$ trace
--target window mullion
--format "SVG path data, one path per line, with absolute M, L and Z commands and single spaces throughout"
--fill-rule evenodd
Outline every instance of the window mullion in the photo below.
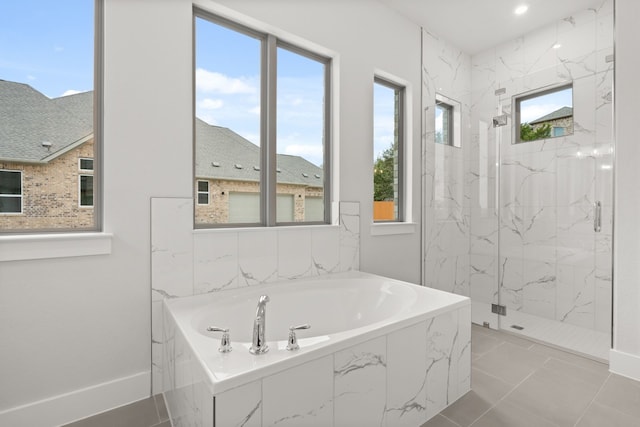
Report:
M 276 154 L 277 142 L 276 116 L 277 102 L 277 41 L 275 36 L 267 35 L 265 42 L 265 54 L 263 58 L 263 79 L 262 100 L 263 110 L 262 118 L 264 127 L 263 132 L 261 156 L 262 156 L 262 182 L 266 191 L 261 191 L 263 223 L 268 226 L 276 226 L 276 220 L 277 158 Z

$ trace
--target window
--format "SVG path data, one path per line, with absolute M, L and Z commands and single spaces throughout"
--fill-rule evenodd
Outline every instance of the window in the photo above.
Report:
M 0 63 L 0 129 L 4 130 L 0 150 L 0 212 L 15 215 L 0 215 L 0 232 L 25 233 L 40 232 L 97 231 L 101 226 L 99 209 L 96 203 L 99 199 L 96 169 L 99 169 L 100 123 L 93 120 L 101 117 L 99 95 L 95 92 L 94 83 L 100 79 L 101 60 L 100 35 L 103 0 L 69 0 L 62 2 L 51 2 L 40 0 L 23 0 L 18 2 L 0 1 L 0 49 L 2 56 Z
M 374 184 L 374 221 L 378 222 L 387 221 L 403 221 L 403 200 L 404 174 L 403 170 L 404 146 L 404 104 L 405 88 L 375 76 L 374 83 L 374 130 L 373 134 L 374 156 L 373 178 Z
M 93 159 L 89 158 L 80 158 L 79 161 L 79 169 L 82 171 L 93 171 L 94 167 L 93 166 Z
M 279 39 L 196 9 L 195 16 L 195 152 L 194 181 L 198 188 L 198 199 L 195 204 L 195 223 L 197 228 L 244 225 L 265 226 L 330 222 L 329 208 L 330 144 L 330 59 Z M 200 181 L 208 181 L 221 196 L 215 207 L 200 203 Z M 321 198 L 323 204 L 322 215 L 317 210 L 306 212 L 305 197 Z
M 572 84 L 534 91 L 514 97 L 515 109 L 515 119 L 516 129 L 514 143 L 519 143 L 564 136 L 573 134 L 573 96 Z
M 22 174 L 20 171 L 0 170 L 0 214 L 18 214 L 22 212 Z
M 93 207 L 94 203 L 93 186 L 93 175 L 80 175 L 80 199 L 79 197 L 81 207 Z
M 198 181 L 197 184 L 197 203 L 200 205 L 208 205 L 209 203 L 209 182 L 207 181 Z
M 461 104 L 458 102 L 441 94 L 436 94 L 435 109 L 435 142 L 441 144 L 453 147 L 461 148 L 461 135 L 460 112 Z

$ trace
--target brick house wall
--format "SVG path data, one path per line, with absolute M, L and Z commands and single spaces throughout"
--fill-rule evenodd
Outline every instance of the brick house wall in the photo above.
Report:
M 568 135 L 573 134 L 573 128 L 574 124 L 573 117 L 558 118 L 560 119 L 551 120 L 531 125 L 534 131 L 542 126 L 546 124 L 550 124 L 552 131 L 552 138 L 553 136 L 553 127 L 561 127 L 565 128 L 565 134 L 563 135 Z
M 80 187 L 79 180 L 79 175 L 93 175 L 93 171 L 80 171 L 79 158 L 94 158 L 94 145 L 92 139 L 45 164 L 30 164 L 0 161 L 0 169 L 16 171 L 22 171 L 22 214 L 13 214 L 0 213 L 0 229 L 6 230 L 65 229 L 90 228 L 94 226 L 94 207 L 80 207 L 79 198 Z

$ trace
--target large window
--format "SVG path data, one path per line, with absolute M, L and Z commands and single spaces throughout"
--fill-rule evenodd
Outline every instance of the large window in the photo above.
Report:
M 22 212 L 22 174 L 20 171 L 0 170 L 0 214 L 17 214 Z
M 405 88 L 383 79 L 376 77 L 374 81 L 374 108 L 373 115 L 374 130 L 373 134 L 374 156 L 373 176 L 374 186 L 374 221 L 378 222 L 389 221 L 403 221 L 403 201 L 404 173 L 403 169 L 404 145 L 404 104 Z
M 215 197 L 216 202 L 207 205 L 195 202 L 195 227 L 325 223 L 329 221 L 329 166 L 329 129 L 330 59 L 280 40 L 275 37 L 214 16 L 204 11 L 195 11 L 195 150 L 194 185 L 205 180 L 209 182 L 210 197 Z M 307 198 L 322 201 L 321 215 L 316 204 L 309 212 Z
M 574 125 L 573 116 L 573 92 L 572 83 L 556 87 L 543 89 L 516 96 L 514 100 L 515 106 L 516 129 L 514 143 L 520 143 L 569 135 L 573 134 Z
M 66 0 L 60 3 L 44 0 L 0 1 L 0 168 L 0 232 L 94 231 L 100 228 L 97 185 L 99 158 L 99 123 L 94 123 L 94 117 L 100 117 L 100 110 L 96 111 L 98 97 L 94 90 L 94 81 L 99 81 L 94 70 L 100 70 L 100 33 L 102 0 Z

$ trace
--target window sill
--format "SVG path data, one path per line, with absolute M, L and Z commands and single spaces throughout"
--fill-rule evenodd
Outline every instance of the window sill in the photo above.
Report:
M 371 235 L 374 236 L 394 235 L 407 234 L 411 234 L 415 233 L 417 228 L 417 224 L 412 222 L 391 222 L 387 223 L 375 223 L 371 225 Z
M 33 235 L 22 235 L 0 236 L 0 262 L 25 260 L 46 259 L 110 254 L 113 235 L 107 233 L 91 232 L 86 233 L 39 234 Z

